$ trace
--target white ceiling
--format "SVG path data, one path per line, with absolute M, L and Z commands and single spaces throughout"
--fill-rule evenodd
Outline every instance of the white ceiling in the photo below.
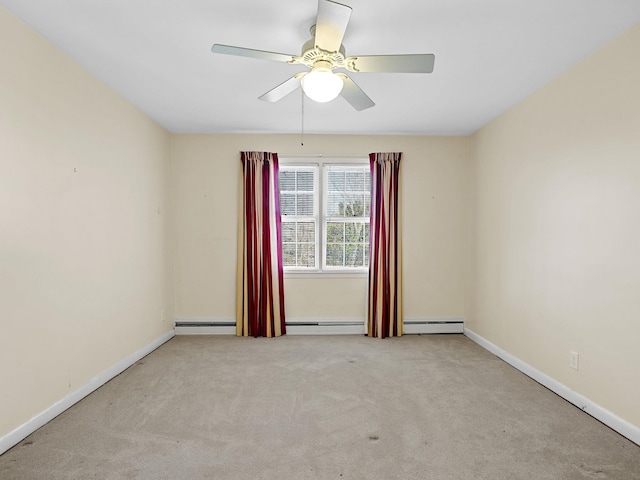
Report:
M 305 100 L 304 128 L 306 133 L 419 134 L 468 135 L 633 25 L 640 22 L 640 0 L 342 0 L 354 9 L 344 40 L 347 55 L 430 53 L 437 55 L 433 74 L 400 74 L 354 73 L 350 75 L 375 102 L 375 107 L 358 113 L 342 97 L 324 105 Z M 0 0 L 0 4 L 11 11 L 168 130 L 177 133 L 300 133 L 302 95 L 298 90 L 277 103 L 261 102 L 256 98 L 306 67 L 210 53 L 213 42 L 298 55 L 302 44 L 310 38 L 309 27 L 315 22 L 317 0 L 240 0 Z

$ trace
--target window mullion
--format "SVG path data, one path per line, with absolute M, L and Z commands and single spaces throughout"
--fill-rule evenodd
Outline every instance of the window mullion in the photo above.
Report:
M 326 184 L 326 168 L 319 166 L 318 168 L 319 172 L 318 179 L 318 211 L 317 215 L 318 219 L 318 235 L 316 244 L 318 253 L 319 267 L 321 271 L 325 269 L 326 265 L 326 248 L 325 244 L 326 240 L 326 200 L 325 191 L 327 187 Z

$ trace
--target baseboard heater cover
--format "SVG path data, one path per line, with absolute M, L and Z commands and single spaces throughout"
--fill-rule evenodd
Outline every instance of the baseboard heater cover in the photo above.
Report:
M 293 319 L 286 322 L 287 334 L 292 335 L 303 335 L 324 334 L 328 335 L 345 334 L 365 334 L 364 320 L 350 320 L 304 319 Z M 175 322 L 175 335 L 236 335 L 236 325 L 235 320 L 229 319 L 177 319 Z
M 366 333 L 365 324 L 363 319 L 292 319 L 286 322 L 287 328 L 287 334 L 292 335 L 363 335 Z
M 366 334 L 366 328 L 364 319 L 291 319 L 286 322 L 287 334 L 294 335 L 333 335 L 346 334 L 355 335 Z M 175 324 L 175 334 L 180 335 L 227 335 L 236 333 L 235 319 L 176 319 Z M 464 333 L 464 318 L 455 318 L 405 319 L 404 324 L 404 334 L 437 334 Z
M 236 335 L 236 325 L 235 320 L 231 319 L 176 319 L 175 323 L 174 323 L 176 335 Z
M 464 333 L 464 319 L 459 317 L 454 317 L 450 318 L 440 318 L 418 319 L 404 319 L 404 334 L 441 334 Z

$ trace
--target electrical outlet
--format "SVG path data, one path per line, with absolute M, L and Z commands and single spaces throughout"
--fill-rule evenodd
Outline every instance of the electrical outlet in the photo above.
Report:
M 166 310 L 162 309 L 160 311 L 160 321 L 161 323 L 165 323 L 165 311 Z
M 569 362 L 570 369 L 571 368 L 577 370 L 579 369 L 579 354 L 578 352 L 570 351 Z

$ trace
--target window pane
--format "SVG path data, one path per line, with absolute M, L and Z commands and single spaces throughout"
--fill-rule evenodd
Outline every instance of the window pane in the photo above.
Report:
M 327 244 L 326 255 L 326 262 L 327 266 L 344 266 L 344 253 L 342 244 Z
M 314 191 L 314 172 L 310 171 L 298 171 L 297 174 L 297 190 L 302 191 Z
M 351 267 L 359 267 L 363 266 L 363 245 L 351 245 L 347 244 L 345 247 L 345 265 Z
M 346 204 L 345 211 L 345 216 L 350 217 L 360 217 L 364 216 L 364 200 L 362 195 L 348 194 L 350 195 L 345 195 Z
M 280 198 L 280 205 L 281 215 L 295 215 L 295 194 L 281 193 Z
M 313 194 L 299 193 L 298 196 L 297 215 L 302 216 L 313 216 L 314 210 L 313 206 L 314 202 L 314 198 Z
M 364 242 L 364 235 L 365 225 L 362 223 L 358 223 L 346 222 L 345 225 L 345 242 L 350 243 L 360 243 Z
M 353 191 L 360 191 L 360 192 L 364 190 L 364 171 L 347 171 L 346 174 L 346 190 Z
M 341 243 L 344 242 L 344 223 L 340 222 L 327 222 L 327 242 L 337 242 Z
M 295 179 L 296 173 L 293 171 L 285 170 L 281 169 L 279 172 L 279 178 L 278 176 L 279 183 L 279 187 L 280 191 L 295 191 Z
M 282 222 L 281 226 L 282 234 L 282 242 L 284 243 L 295 242 L 296 238 L 296 222 Z
M 315 267 L 315 243 L 309 244 L 298 244 L 298 251 L 297 266 L 306 267 Z
M 296 244 L 283 244 L 283 266 L 296 266 Z
M 326 214 L 329 216 L 344 216 L 345 206 L 344 198 L 343 194 L 335 193 L 329 193 L 327 200 L 327 210 Z
M 315 243 L 316 238 L 315 231 L 315 223 L 311 222 L 297 222 L 297 240 L 299 243 L 306 242 L 311 243 Z
M 329 170 L 327 174 L 328 186 L 328 191 L 337 191 L 342 192 L 345 188 L 345 176 L 344 171 Z

